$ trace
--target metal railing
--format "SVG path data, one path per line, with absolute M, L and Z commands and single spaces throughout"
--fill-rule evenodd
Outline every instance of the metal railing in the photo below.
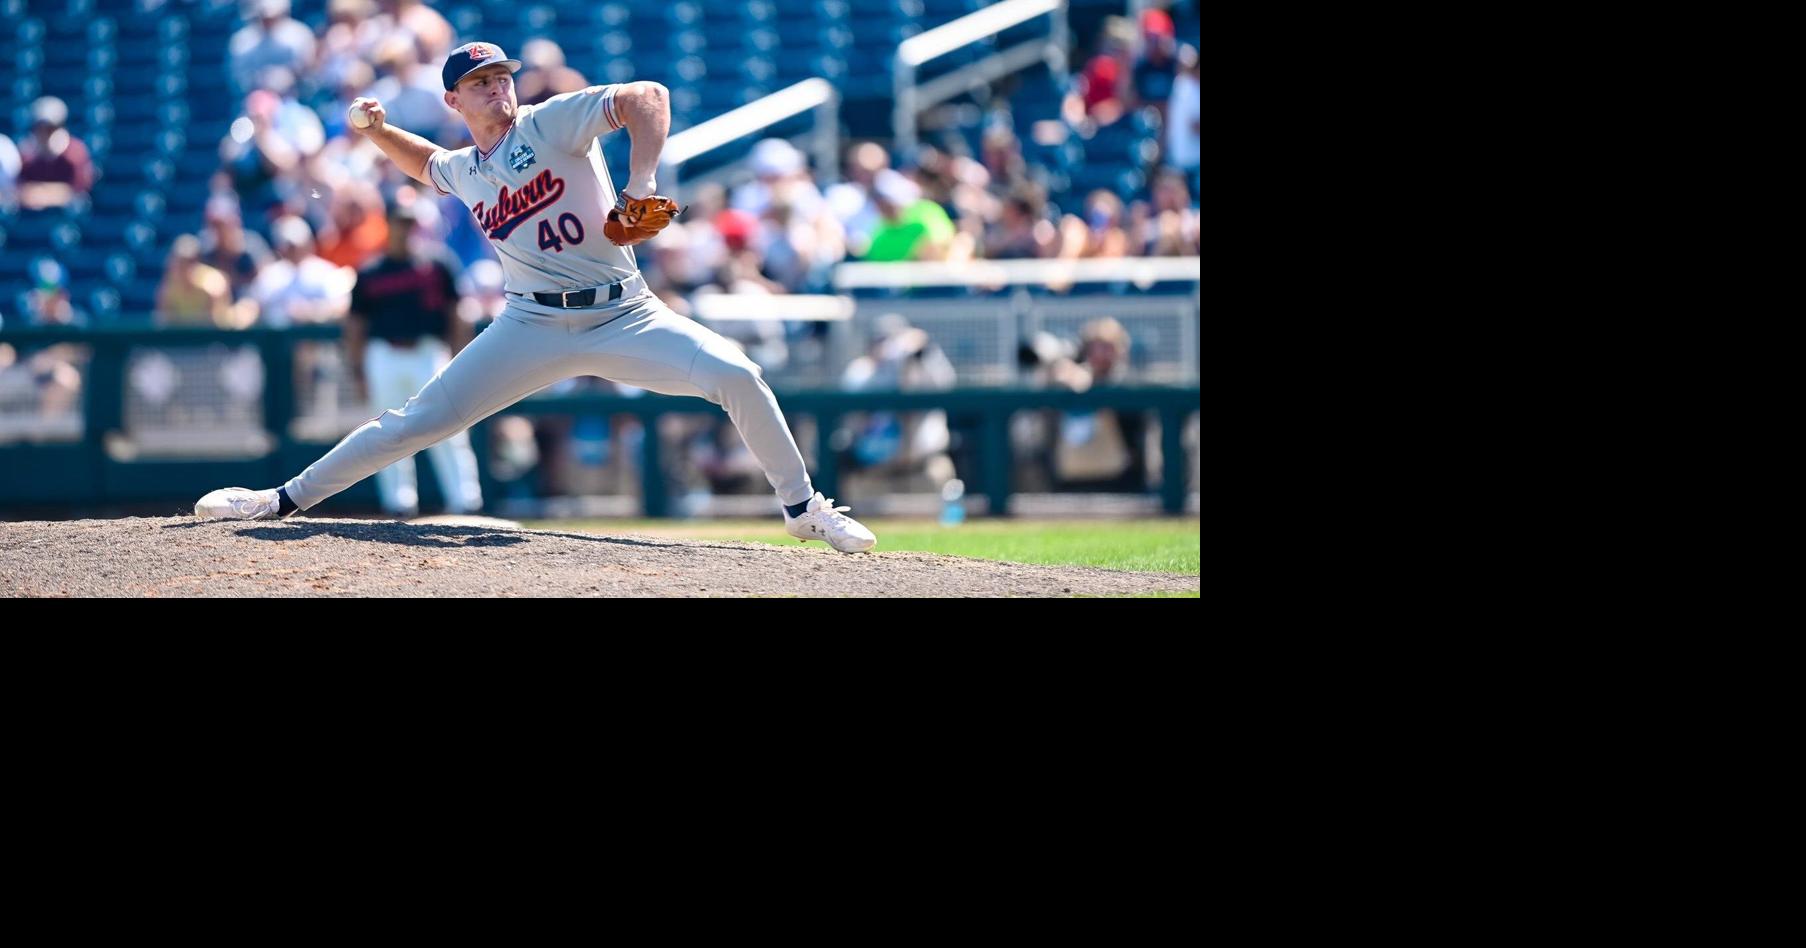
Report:
M 1042 61 L 1057 72 L 1064 69 L 1068 34 L 1065 0 L 1005 0 L 904 41 L 897 50 L 893 75 L 893 129 L 897 149 L 912 149 L 917 143 L 917 120 L 921 112 L 967 91 Z M 1047 38 L 1027 41 L 946 75 L 917 85 L 917 70 L 926 63 L 1039 16 L 1051 14 L 1053 19 Z
M 660 181 L 662 190 L 676 194 L 683 166 L 697 157 L 805 112 L 815 111 L 815 127 L 809 136 L 818 181 L 831 182 L 836 179 L 839 166 L 839 92 L 826 79 L 812 78 L 803 81 L 670 136 L 660 158 Z M 699 176 L 689 181 L 692 185 L 731 173 L 731 167 Z
M 952 417 L 977 418 L 981 438 L 977 478 L 970 480 L 987 500 L 987 511 L 1000 515 L 1010 510 L 1013 467 L 1009 427 L 1010 418 L 1019 411 L 1046 409 L 1070 411 L 1153 411 L 1160 420 L 1161 458 L 1160 498 L 1162 510 L 1170 515 L 1184 513 L 1189 489 L 1189 456 L 1184 443 L 1185 423 L 1200 407 L 1201 391 L 1196 386 L 1095 388 L 1083 393 L 1060 390 L 996 390 L 929 392 L 778 392 L 779 403 L 792 423 L 800 416 L 812 416 L 816 433 L 815 463 L 810 473 L 815 487 L 830 497 L 838 493 L 838 456 L 831 443 L 843 415 L 857 412 L 942 410 Z M 652 432 L 659 415 L 713 413 L 721 409 L 700 399 L 658 396 L 626 397 L 589 394 L 565 397 L 528 399 L 506 410 L 504 414 L 537 416 L 578 414 L 635 416 Z M 661 438 L 649 436 L 641 439 L 642 512 L 649 517 L 671 516 L 673 508 L 664 476 Z M 485 454 L 487 430 L 472 429 L 472 443 L 481 459 Z M 495 495 L 486 481 L 485 496 Z

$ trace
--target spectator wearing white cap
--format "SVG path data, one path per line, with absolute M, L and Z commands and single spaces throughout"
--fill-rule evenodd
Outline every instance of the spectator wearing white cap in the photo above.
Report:
M 272 225 L 273 241 L 278 258 L 261 270 L 249 293 L 260 307 L 260 325 L 281 328 L 297 323 L 319 323 L 340 320 L 348 309 L 355 272 L 336 266 L 315 255 L 312 231 L 306 221 L 298 217 L 284 216 Z
M 731 202 L 733 208 L 746 211 L 757 217 L 763 215 L 773 202 L 775 193 L 780 189 L 787 190 L 792 208 L 812 219 L 823 203 L 823 197 L 808 172 L 807 161 L 802 152 L 783 139 L 769 138 L 759 141 L 752 151 L 748 162 L 756 178 L 735 190 Z
M 763 262 L 767 274 L 792 293 L 822 281 L 827 268 L 845 257 L 844 228 L 813 180 L 804 154 L 784 139 L 770 138 L 760 141 L 751 152 L 750 164 L 756 178 L 735 191 L 731 204 L 734 210 L 744 211 L 760 222 L 753 248 Z
M 30 136 L 24 139 L 19 148 L 20 167 L 17 174 L 19 203 L 28 210 L 66 206 L 79 195 L 87 195 L 95 180 L 93 162 L 85 145 L 65 128 L 69 111 L 62 100 L 53 96 L 45 96 L 36 100 L 31 107 L 32 124 Z

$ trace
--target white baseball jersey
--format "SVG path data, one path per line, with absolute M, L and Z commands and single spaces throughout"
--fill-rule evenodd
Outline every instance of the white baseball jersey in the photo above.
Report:
M 469 208 L 500 256 L 506 289 L 515 304 L 546 313 L 557 311 L 516 295 L 593 287 L 627 279 L 639 270 L 632 249 L 616 246 L 602 234 L 607 212 L 616 206 L 616 195 L 597 137 L 624 125 L 613 100 L 621 85 L 604 85 L 559 95 L 539 104 L 521 107 L 513 126 L 488 154 L 473 146 L 453 151 L 439 150 L 427 164 L 427 176 L 440 191 L 456 196 Z

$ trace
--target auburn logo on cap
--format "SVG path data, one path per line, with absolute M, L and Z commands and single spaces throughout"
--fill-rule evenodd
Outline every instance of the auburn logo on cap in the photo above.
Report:
M 474 44 L 469 48 L 468 55 L 471 60 L 480 60 L 488 58 L 493 55 L 493 51 L 488 47 L 482 44 Z

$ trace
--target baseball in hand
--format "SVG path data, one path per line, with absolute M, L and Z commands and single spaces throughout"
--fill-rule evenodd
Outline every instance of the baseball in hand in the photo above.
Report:
M 358 128 L 366 128 L 372 126 L 372 119 L 366 108 L 362 105 L 353 105 L 349 111 L 349 120 L 351 125 Z

